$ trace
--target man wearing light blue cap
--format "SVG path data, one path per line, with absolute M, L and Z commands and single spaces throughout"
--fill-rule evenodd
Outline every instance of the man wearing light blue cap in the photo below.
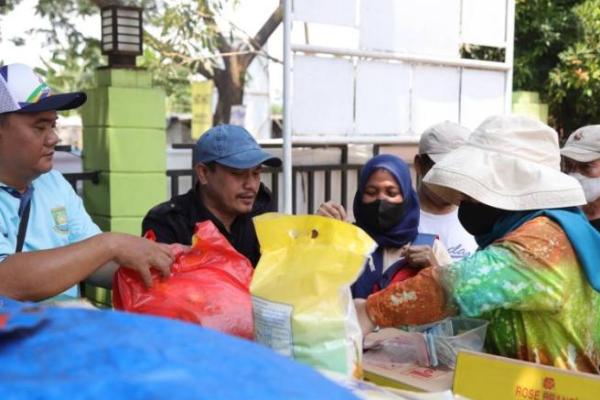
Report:
M 190 244 L 196 223 L 211 220 L 237 251 L 247 257 L 255 267 L 260 255 L 258 242 L 252 221 L 252 217 L 266 212 L 275 211 L 276 207 L 273 203 L 270 192 L 260 181 L 261 166 L 279 167 L 282 160 L 264 151 L 247 130 L 239 126 L 231 125 L 220 125 L 210 129 L 202 135 L 196 144 L 193 153 L 193 164 L 198 181 L 188 193 L 173 197 L 170 201 L 160 204 L 149 211 L 142 224 L 143 232 L 153 230 L 159 242 Z

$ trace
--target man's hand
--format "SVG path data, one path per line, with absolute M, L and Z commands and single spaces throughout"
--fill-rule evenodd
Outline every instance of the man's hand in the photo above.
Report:
M 411 246 L 406 250 L 405 255 L 408 265 L 414 268 L 420 268 L 418 269 L 429 267 L 438 267 L 438 264 L 434 254 L 431 246 L 423 245 L 419 245 L 415 246 Z
M 315 214 L 319 215 L 332 218 L 343 221 L 346 221 L 347 215 L 345 210 L 343 206 L 331 200 L 321 204 Z
M 358 298 L 353 300 L 354 302 L 357 314 L 358 321 L 363 335 L 363 337 L 374 330 L 376 326 L 371 320 L 368 315 L 366 305 L 366 300 Z
M 170 248 L 167 244 L 158 243 L 142 238 L 131 235 L 118 233 L 111 233 L 110 238 L 111 243 L 110 245 L 113 250 L 113 261 L 120 265 L 137 271 L 140 275 L 146 287 L 152 287 L 152 281 L 150 268 L 156 268 L 164 278 L 170 277 L 170 269 L 174 259 Z

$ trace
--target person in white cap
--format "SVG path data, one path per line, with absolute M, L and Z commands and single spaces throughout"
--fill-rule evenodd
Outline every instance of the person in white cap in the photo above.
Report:
M 567 171 L 580 182 L 585 193 L 587 204 L 582 207 L 590 222 L 596 229 L 600 231 L 600 125 L 589 125 L 578 129 L 571 134 L 564 146 L 561 150 L 561 154 L 567 159 Z
M 0 295 L 20 300 L 41 300 L 64 292 L 68 295 L 77 295 L 76 284 L 103 267 L 108 279 L 117 265 L 124 265 L 139 272 L 147 285 L 151 285 L 150 267 L 158 269 L 164 277 L 168 276 L 173 259 L 168 246 L 130 235 L 115 233 L 102 233 L 86 212 L 81 200 L 61 174 L 52 169 L 54 150 L 59 140 L 54 129 L 58 110 L 69 110 L 80 106 L 87 100 L 84 92 L 52 94 L 51 90 L 28 66 L 21 64 L 8 64 L 0 68 Z
M 449 152 L 465 144 L 470 134 L 468 129 L 455 123 L 446 121 L 427 128 L 422 134 L 419 142 L 418 153 L 414 159 L 420 210 L 419 232 L 437 235 L 448 251 L 453 261 L 457 261 L 472 254 L 478 247 L 472 235 L 463 228 L 458 219 L 458 207 L 437 195 L 421 182 L 423 178 L 431 168 Z
M 448 154 L 433 167 L 424 180 L 437 194 L 459 205 L 459 218 L 465 229 L 474 235 L 480 247 L 473 255 L 453 264 L 425 270 L 411 279 L 397 283 L 369 297 L 364 308 L 356 309 L 364 331 L 370 331 L 375 325 L 386 326 L 427 323 L 445 317 L 453 305 L 463 316 L 489 319 L 486 350 L 503 356 L 580 371 L 600 373 L 600 235 L 591 225 L 578 207 L 586 202 L 583 191 L 576 180 L 560 171 L 560 156 L 557 133 L 545 124 L 527 117 L 507 115 L 487 118 L 472 134 L 466 145 Z

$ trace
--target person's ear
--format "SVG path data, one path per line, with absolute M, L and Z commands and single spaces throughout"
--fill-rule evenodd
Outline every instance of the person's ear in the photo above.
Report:
M 422 173 L 421 158 L 419 154 L 416 154 L 414 158 L 414 165 L 416 177 L 418 178 L 422 177 Z
M 194 168 L 198 181 L 201 185 L 204 185 L 208 183 L 207 175 L 208 173 L 208 168 L 205 164 L 201 163 L 197 163 Z
M 9 125 L 8 120 L 10 117 L 10 115 L 4 115 L 0 116 L 0 138 L 4 137 L 5 133 L 9 130 L 8 125 Z

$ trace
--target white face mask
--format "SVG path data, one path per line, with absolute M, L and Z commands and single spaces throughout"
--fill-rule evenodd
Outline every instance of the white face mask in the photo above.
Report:
M 585 194 L 586 200 L 589 203 L 595 200 L 600 197 L 600 177 L 593 178 L 587 177 L 578 173 L 570 173 L 569 175 L 573 177 L 578 180 L 582 187 Z

